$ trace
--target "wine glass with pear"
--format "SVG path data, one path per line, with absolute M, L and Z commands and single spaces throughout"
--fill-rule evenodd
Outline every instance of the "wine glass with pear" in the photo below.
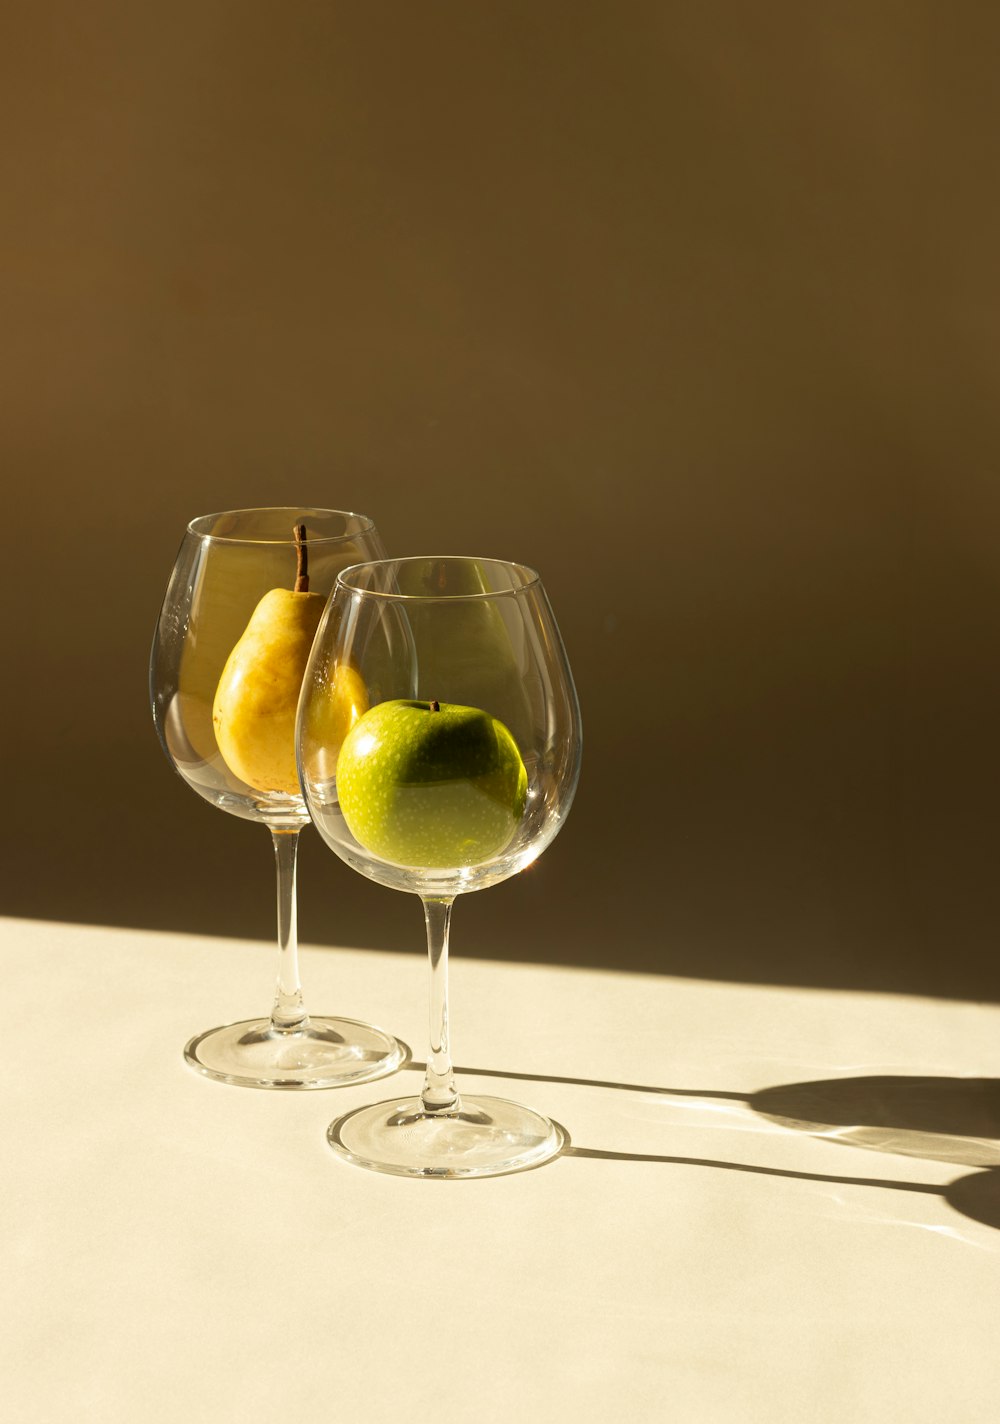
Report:
M 309 820 L 298 779 L 295 750 L 295 716 L 302 679 L 318 624 L 338 572 L 353 563 L 384 553 L 373 520 L 361 514 L 314 508 L 282 507 L 227 511 L 196 518 L 186 527 L 170 577 L 154 636 L 150 667 L 150 691 L 154 723 L 166 756 L 185 782 L 210 804 L 234 816 L 260 823 L 270 831 L 275 859 L 277 900 L 277 974 L 273 1005 L 268 1015 L 218 1026 L 193 1036 L 183 1051 L 187 1062 L 203 1075 L 229 1083 L 264 1088 L 322 1088 L 363 1081 L 394 1071 L 405 1059 L 405 1049 L 389 1032 L 354 1019 L 307 1014 L 298 968 L 296 880 L 298 837 Z M 330 745 L 335 747 L 366 708 L 363 689 L 344 678 L 315 713 Z
M 452 910 L 458 896 L 492 887 L 530 865 L 550 845 L 569 812 L 579 777 L 582 740 L 580 709 L 565 649 L 540 575 L 524 565 L 494 559 L 437 556 L 373 561 L 342 571 L 325 611 L 303 681 L 298 717 L 299 774 L 309 812 L 325 843 L 354 870 L 383 886 L 419 896 L 423 907 L 430 969 L 428 1055 L 422 1092 L 356 1109 L 330 1124 L 327 1140 L 339 1155 L 358 1166 L 393 1174 L 438 1178 L 494 1176 L 538 1166 L 559 1153 L 565 1140 L 558 1125 L 532 1108 L 498 1097 L 460 1093 L 451 1060 L 447 960 Z M 361 684 L 365 709 L 341 741 L 325 736 L 321 714 L 338 687 Z

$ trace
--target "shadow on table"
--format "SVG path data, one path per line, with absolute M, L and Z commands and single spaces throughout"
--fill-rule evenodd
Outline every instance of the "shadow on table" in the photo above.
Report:
M 762 1090 L 746 1099 L 749 1107 L 774 1123 L 846 1145 L 987 1169 L 957 1178 L 940 1191 L 955 1211 L 1000 1230 L 1000 1079 L 905 1075 L 873 1075 L 782 1085 Z
M 685 1156 L 621 1152 L 576 1146 L 568 1135 L 562 1156 L 710 1167 L 714 1169 L 888 1189 L 940 1196 L 960 1214 L 1000 1230 L 1000 1079 L 875 1075 L 788 1084 L 766 1088 L 750 1095 L 712 1090 L 676 1089 L 575 1077 L 462 1067 L 456 1070 L 459 1077 L 482 1076 L 550 1082 L 676 1097 L 723 1100 L 744 1104 L 762 1117 L 781 1126 L 854 1147 L 987 1169 L 957 1178 L 945 1187 L 893 1179 L 815 1173 Z
M 781 1085 L 761 1090 L 746 1099 L 749 1107 L 769 1120 L 783 1126 L 866 1149 L 982 1167 L 1000 1167 L 1000 1079 L 875 1075 Z
M 650 1162 L 707 1167 L 741 1172 L 842 1184 L 889 1188 L 936 1195 L 941 1195 L 941 1189 L 933 1185 L 903 1182 L 898 1180 L 815 1173 L 718 1160 L 672 1155 L 629 1153 L 579 1147 L 570 1144 L 564 1151 L 563 1155 L 585 1158 Z

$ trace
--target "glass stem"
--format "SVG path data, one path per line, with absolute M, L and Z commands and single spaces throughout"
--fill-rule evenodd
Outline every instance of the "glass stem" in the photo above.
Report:
M 429 898 L 423 898 L 430 969 L 429 1024 L 429 1044 L 425 1080 L 421 1095 L 423 1109 L 431 1114 L 454 1111 L 461 1107 L 449 1052 L 448 1017 L 448 942 L 453 898 Z
M 272 836 L 276 862 L 277 900 L 278 971 L 275 998 L 271 1016 L 271 1030 L 284 1034 L 299 1032 L 307 1026 L 307 1016 L 304 1008 L 298 967 L 296 874 L 299 830 L 272 829 Z

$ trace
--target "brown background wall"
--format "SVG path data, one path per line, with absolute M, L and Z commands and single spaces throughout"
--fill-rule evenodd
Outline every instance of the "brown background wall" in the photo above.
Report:
M 699 974 L 997 995 L 997 681 L 1000 574 L 996 10 L 983 4 L 618 3 L 372 4 L 182 1 L 155 7 L 96 0 L 89 4 L 14 5 L 2 56 L 2 448 L 7 487 L 4 912 L 268 936 L 273 917 L 266 834 L 201 804 L 166 767 L 150 726 L 144 686 L 149 639 L 181 529 L 194 514 L 241 504 L 311 502 L 373 513 L 391 551 L 493 553 L 536 564 L 547 581 L 577 675 L 587 733 L 578 803 L 561 837 L 531 873 L 458 907 L 455 945 L 464 952 Z M 303 844 L 301 931 L 308 940 L 420 949 L 417 904 L 354 877 L 309 835 Z

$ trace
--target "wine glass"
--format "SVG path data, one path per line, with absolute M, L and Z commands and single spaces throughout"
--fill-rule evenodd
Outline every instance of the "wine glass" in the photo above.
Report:
M 401 1175 L 442 1178 L 493 1176 L 537 1166 L 559 1153 L 566 1140 L 559 1126 L 530 1108 L 495 1097 L 458 1095 L 449 1050 L 447 962 L 450 921 L 455 896 L 495 885 L 530 865 L 558 833 L 575 794 L 581 758 L 581 721 L 572 672 L 539 574 L 522 565 L 490 559 L 442 556 L 373 561 L 340 572 L 303 679 L 297 730 L 300 778 L 311 817 L 325 842 L 353 869 L 382 885 L 421 896 L 430 962 L 429 1049 L 422 1094 L 355 1109 L 330 1124 L 327 1137 L 335 1152 L 358 1166 Z M 335 687 L 346 680 L 363 684 L 368 708 L 339 747 L 327 744 L 318 715 Z
M 352 563 L 384 554 L 374 523 L 360 514 L 310 508 L 268 508 L 229 511 L 196 518 L 187 527 L 169 580 L 151 650 L 150 689 L 154 722 L 168 759 L 189 786 L 217 808 L 266 826 L 272 835 L 277 877 L 278 973 L 271 1016 L 213 1028 L 191 1039 L 183 1051 L 188 1064 L 208 1077 L 235 1084 L 265 1088 L 321 1088 L 371 1079 L 396 1070 L 407 1056 L 404 1047 L 383 1030 L 348 1019 L 306 1015 L 297 964 L 296 867 L 299 831 L 309 822 L 295 767 L 294 722 L 299 686 L 314 632 L 337 573 Z M 347 704 L 327 709 L 328 724 L 352 721 L 358 710 Z

